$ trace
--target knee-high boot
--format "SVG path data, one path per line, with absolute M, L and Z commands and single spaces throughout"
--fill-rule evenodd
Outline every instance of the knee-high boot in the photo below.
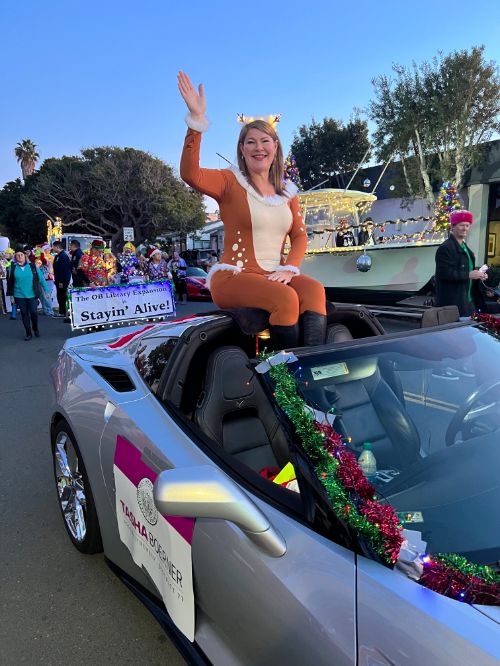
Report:
M 271 338 L 271 348 L 275 351 L 279 351 L 296 347 L 299 345 L 299 327 L 297 322 L 296 324 L 288 326 L 273 325 L 269 325 L 269 330 Z
M 327 319 L 325 315 L 310 311 L 305 311 L 301 318 L 303 346 L 311 346 L 324 344 L 326 339 L 326 331 Z

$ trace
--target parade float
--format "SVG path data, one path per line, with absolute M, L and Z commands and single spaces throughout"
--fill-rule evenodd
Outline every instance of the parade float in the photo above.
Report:
M 374 244 L 360 245 L 357 241 L 365 220 L 377 198 L 375 194 L 345 189 L 321 189 L 298 193 L 308 234 L 308 246 L 302 265 L 302 272 L 324 283 L 329 300 L 385 304 L 392 304 L 415 294 L 424 287 L 434 273 L 436 248 L 445 238 L 445 232 L 435 226 L 434 218 L 423 216 L 391 220 L 373 224 Z M 336 236 L 346 222 L 355 239 L 355 244 L 345 247 L 337 247 Z

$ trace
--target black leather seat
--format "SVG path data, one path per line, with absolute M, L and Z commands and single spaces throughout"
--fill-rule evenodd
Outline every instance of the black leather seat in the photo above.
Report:
M 208 359 L 205 384 L 194 414 L 194 421 L 205 434 L 222 446 L 224 450 L 258 473 L 266 467 L 276 466 L 283 467 L 289 460 L 287 440 L 268 398 L 249 364 L 249 359 L 240 347 L 225 346 L 215 350 Z
M 372 358 L 351 359 L 348 363 L 346 374 L 337 377 L 329 384 L 324 383 L 320 386 L 305 392 L 306 401 L 318 410 L 326 412 L 334 405 L 337 416 L 334 427 L 345 436 L 351 438 L 350 447 L 361 453 L 363 442 L 371 442 L 378 469 L 403 469 L 420 458 L 420 439 L 415 426 L 404 408 L 404 404 L 382 375 L 376 359 Z

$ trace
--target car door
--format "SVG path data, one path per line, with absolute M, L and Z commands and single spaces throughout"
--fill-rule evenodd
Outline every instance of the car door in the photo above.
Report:
M 500 662 L 499 626 L 492 619 L 469 604 L 452 599 L 422 587 L 396 569 L 392 570 L 359 556 L 357 570 L 358 632 L 359 666 L 388 666 L 394 664 L 438 664 L 442 666 L 495 666 Z
M 269 504 L 247 493 L 286 543 L 286 552 L 280 557 L 274 557 L 264 552 L 235 525 L 225 520 L 197 519 L 193 543 L 193 564 L 197 610 L 197 642 L 215 664 L 329 664 L 344 665 L 356 663 L 355 557 L 353 553 L 321 536 Z
M 143 473 L 153 479 L 164 470 L 183 470 L 188 474 L 209 467 L 226 476 L 228 487 L 243 494 L 247 503 L 261 512 L 286 545 L 285 553 L 277 557 L 262 549 L 232 521 L 218 518 L 197 518 L 183 554 L 192 558 L 193 593 L 195 608 L 194 639 L 212 662 L 219 664 L 260 664 L 277 663 L 354 664 L 356 659 L 355 557 L 353 553 L 318 534 L 278 505 L 251 491 L 251 485 L 243 487 L 227 467 L 221 473 L 216 455 L 212 457 L 196 436 L 196 429 L 169 412 L 154 394 L 158 374 L 169 353 L 162 352 L 169 339 L 156 338 L 149 343 L 141 341 L 143 351 L 135 365 L 153 392 L 140 399 L 110 405 L 106 413 L 106 422 L 99 445 L 101 468 L 106 489 L 109 517 L 103 537 L 107 556 L 144 586 L 169 604 L 155 582 L 156 573 L 145 558 L 138 557 L 119 533 L 118 524 L 122 509 L 116 495 L 116 466 L 120 447 L 132 452 L 135 468 L 141 470 L 134 483 L 138 487 Z M 150 526 L 139 514 L 140 523 L 134 519 L 133 535 Z M 177 625 L 183 631 L 182 618 Z
M 195 611 L 195 640 L 213 663 L 222 664 L 283 662 L 303 664 L 313 657 L 315 664 L 336 664 L 340 666 L 355 663 L 355 558 L 353 553 L 317 534 L 308 527 L 243 489 L 248 498 L 261 510 L 286 543 L 286 553 L 280 557 L 274 557 L 264 552 L 232 522 L 216 519 L 197 519 L 191 540 Z M 151 572 L 134 562 L 130 552 L 118 536 L 114 468 L 118 438 L 125 438 L 138 451 L 138 458 L 157 473 L 165 469 L 193 469 L 208 465 L 216 466 L 175 423 L 153 396 L 141 400 L 121 405 L 115 408 L 106 425 L 100 441 L 101 464 L 108 495 L 111 529 L 106 531 L 105 552 L 110 559 L 156 595 L 161 596 L 152 579 Z

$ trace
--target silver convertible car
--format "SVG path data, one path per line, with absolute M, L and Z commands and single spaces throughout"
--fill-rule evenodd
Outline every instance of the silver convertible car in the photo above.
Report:
M 56 485 L 63 520 L 71 542 L 82 553 L 104 552 L 110 566 L 152 611 L 190 663 L 333 665 L 498 665 L 500 657 L 500 599 L 460 601 L 421 584 L 401 566 L 389 567 L 357 530 L 334 511 L 290 417 L 279 408 L 272 372 L 263 372 L 255 353 L 266 345 L 258 312 L 212 313 L 165 322 L 97 332 L 67 340 L 51 372 L 55 397 L 50 426 Z M 453 553 L 498 575 L 500 550 L 500 340 L 479 324 L 429 322 L 429 312 L 409 328 L 402 321 L 399 332 L 386 333 L 373 313 L 362 307 L 343 305 L 329 314 L 328 343 L 319 347 L 299 347 L 287 356 L 287 368 L 313 417 L 334 429 L 357 458 L 371 443 L 372 483 L 382 501 L 393 507 L 411 541 L 421 544 L 425 553 Z

